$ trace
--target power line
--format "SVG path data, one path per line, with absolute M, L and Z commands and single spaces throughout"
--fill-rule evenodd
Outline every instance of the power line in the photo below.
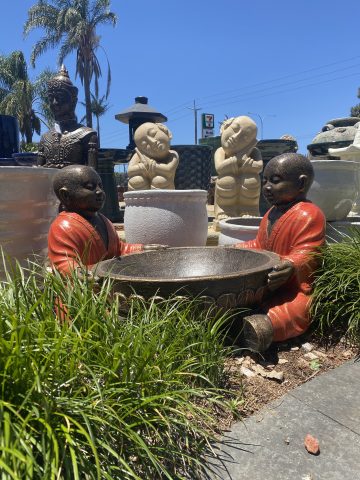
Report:
M 215 96 L 220 96 L 229 94 L 237 91 L 255 87 L 257 86 L 264 85 L 295 76 L 301 75 L 307 73 L 314 71 L 320 70 L 327 67 L 344 63 L 360 58 L 360 56 L 355 56 L 348 59 L 339 61 L 338 62 L 334 62 L 320 66 L 294 73 L 268 80 L 256 83 L 256 84 L 245 86 L 233 90 L 217 93 L 202 97 L 199 97 L 198 100 L 204 100 L 208 98 L 211 98 Z M 344 67 L 343 69 L 339 69 L 335 71 L 342 70 L 346 68 L 352 68 L 350 67 Z
M 247 99 L 249 95 L 253 95 L 259 93 L 261 93 L 268 90 L 277 89 L 285 86 L 292 85 L 303 82 L 311 80 L 315 78 L 321 77 L 325 75 L 330 75 L 337 72 L 346 70 L 347 69 L 356 67 L 360 66 L 360 63 L 352 66 L 341 69 L 334 70 L 330 72 L 327 72 L 310 77 L 293 81 L 294 82 L 287 82 L 272 86 L 267 87 L 242 94 L 220 100 L 214 100 L 213 102 L 209 102 L 205 105 L 215 106 L 224 104 L 218 102 L 222 102 L 230 100 L 244 98 L 242 99 Z M 345 77 L 339 77 L 342 78 L 347 78 Z M 326 81 L 325 83 L 329 80 Z

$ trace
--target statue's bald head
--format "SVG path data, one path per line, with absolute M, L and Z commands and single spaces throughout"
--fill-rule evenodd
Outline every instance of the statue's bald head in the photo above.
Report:
M 60 190 L 65 187 L 68 191 L 73 192 L 78 189 L 81 184 L 89 178 L 90 178 L 97 182 L 101 181 L 99 176 L 97 172 L 91 167 L 84 165 L 70 165 L 59 170 L 54 176 L 53 183 L 53 188 L 56 195 L 61 201 L 60 194 Z
M 285 153 L 272 158 L 270 161 L 269 161 L 264 170 L 264 176 L 270 176 L 270 172 L 275 168 L 279 169 L 282 173 L 284 178 L 288 178 L 292 180 L 296 180 L 303 176 L 307 177 L 306 178 L 306 182 L 304 184 L 304 193 L 306 193 L 310 187 L 313 181 L 314 177 L 314 170 L 310 160 L 303 155 L 295 153 Z

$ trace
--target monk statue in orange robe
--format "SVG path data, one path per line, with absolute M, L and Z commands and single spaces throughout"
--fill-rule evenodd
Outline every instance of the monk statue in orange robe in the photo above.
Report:
M 127 254 L 166 247 L 159 245 L 128 244 L 120 240 L 112 223 L 103 215 L 99 211 L 105 202 L 105 194 L 100 177 L 92 167 L 81 165 L 70 165 L 60 170 L 55 174 L 53 184 L 54 190 L 62 205 L 62 210 L 51 225 L 48 236 L 48 256 L 52 266 L 61 273 L 67 275 L 77 268 L 82 270 L 103 260 Z
M 268 288 L 273 292 L 271 297 L 259 307 L 257 312 L 244 318 L 243 333 L 244 346 L 257 351 L 265 351 L 273 341 L 282 341 L 300 335 L 306 331 L 310 323 L 309 312 L 313 275 L 318 265 L 318 258 L 315 254 L 325 241 L 325 228 L 326 224 L 324 215 L 318 207 L 306 199 L 306 194 L 314 178 L 314 172 L 310 160 L 301 154 L 287 153 L 271 159 L 264 169 L 262 191 L 264 196 L 272 206 L 263 217 L 256 239 L 236 244 L 237 248 L 263 249 L 277 253 L 281 258 L 281 262 L 268 274 Z

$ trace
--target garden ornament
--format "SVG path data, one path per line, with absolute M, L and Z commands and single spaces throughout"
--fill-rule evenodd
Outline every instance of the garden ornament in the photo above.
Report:
M 128 190 L 167 189 L 175 189 L 174 180 L 176 171 L 179 161 L 179 157 L 177 152 L 170 149 L 170 141 L 172 137 L 171 133 L 166 126 L 160 123 L 145 122 L 136 129 L 134 136 L 134 140 L 136 145 L 135 152 L 129 163 L 128 170 L 129 181 L 128 186 Z
M 314 255 L 325 242 L 325 217 L 319 207 L 306 200 L 306 194 L 313 180 L 314 175 L 312 165 L 309 159 L 296 153 L 285 153 L 270 160 L 263 173 L 263 195 L 272 206 L 264 216 L 255 239 L 236 244 L 236 248 L 263 249 L 279 254 L 281 260 L 268 275 L 268 286 L 273 292 L 270 298 L 261 303 L 254 315 L 245 317 L 243 330 L 244 346 L 259 351 L 266 350 L 273 341 L 282 341 L 306 332 L 310 322 L 309 312 L 313 275 L 318 265 L 319 257 Z
M 218 174 L 215 189 L 215 200 L 214 207 L 216 224 L 219 220 L 230 217 L 253 216 L 259 216 L 259 201 L 261 184 L 259 175 L 263 167 L 260 151 L 256 147 L 257 126 L 253 120 L 245 116 L 240 116 L 228 119 L 221 125 L 221 146 L 215 151 L 215 167 Z
M 55 119 L 54 127 L 44 134 L 40 139 L 38 155 L 38 165 L 53 168 L 61 168 L 73 164 L 88 165 L 96 169 L 97 165 L 98 141 L 97 132 L 90 128 L 78 123 L 75 113 L 78 91 L 77 87 L 73 85 L 66 69 L 63 65 L 58 74 L 49 80 L 47 91 L 48 98 L 51 110 Z
M 84 266 L 88 267 L 102 260 L 150 249 L 164 249 L 164 245 L 155 245 L 129 244 L 120 240 L 112 223 L 103 215 L 99 211 L 102 207 L 105 200 L 105 196 L 100 177 L 94 169 L 88 166 L 78 165 L 70 165 L 60 170 L 55 174 L 53 184 L 54 190 L 62 205 L 63 210 L 54 221 L 50 228 L 48 238 L 48 254 L 52 267 L 64 274 L 70 274 L 76 268 L 84 269 Z

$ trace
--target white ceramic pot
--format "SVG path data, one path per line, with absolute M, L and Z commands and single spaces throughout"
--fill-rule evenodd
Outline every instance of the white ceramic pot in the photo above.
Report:
M 251 240 L 255 238 L 257 234 L 262 217 L 235 217 L 233 218 L 228 218 L 220 221 L 219 224 L 220 231 L 218 244 L 221 245 L 233 244 L 246 241 Z
M 320 207 L 324 213 L 328 221 L 338 221 L 346 218 L 350 211 L 357 194 L 356 178 L 358 166 L 357 162 L 341 160 L 311 160 L 315 173 L 315 179 L 306 197 Z
M 58 213 L 58 201 L 53 191 L 52 184 L 52 177 L 59 170 L 39 167 L 0 167 L 0 244 L 6 255 L 17 260 L 22 264 L 34 254 L 42 259 L 47 255 L 47 241 L 48 231 L 51 223 Z M 3 268 L 0 263 L 0 274 Z
M 206 205 L 207 195 L 206 190 L 159 190 L 144 190 L 125 192 L 124 197 L 125 203 L 124 226 L 126 241 L 130 243 L 159 244 L 165 244 L 173 247 L 194 246 L 206 246 L 208 227 L 208 221 Z

